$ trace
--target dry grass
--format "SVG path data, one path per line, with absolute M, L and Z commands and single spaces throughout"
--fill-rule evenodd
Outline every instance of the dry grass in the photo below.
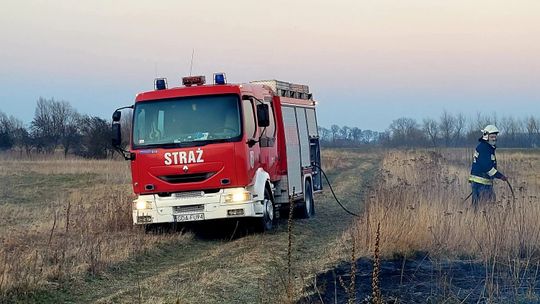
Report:
M 505 182 L 496 181 L 497 202 L 493 204 L 483 205 L 477 213 L 470 207 L 470 200 L 463 201 L 470 191 L 470 186 L 467 181 L 472 151 L 455 149 L 441 152 L 427 151 L 406 152 L 400 151 L 388 152 L 384 159 L 379 183 L 370 199 L 365 213 L 357 223 L 356 229 L 366 232 L 363 239 L 356 240 L 365 244 L 366 253 L 373 251 L 375 241 L 371 236 L 375 235 L 376 223 L 381 222 L 381 235 L 380 246 L 381 254 L 388 256 L 397 253 L 406 255 L 412 252 L 427 251 L 433 256 L 454 258 L 461 257 L 473 257 L 488 261 L 496 260 L 511 263 L 518 260 L 528 262 L 537 261 L 540 256 L 540 187 L 539 180 L 540 154 L 506 150 L 498 153 L 499 168 L 509 176 L 517 195 L 514 202 Z
M 147 235 L 140 229 L 132 226 L 131 209 L 133 195 L 129 183 L 128 171 L 124 162 L 110 161 L 97 161 L 73 159 L 63 160 L 15 160 L 4 157 L 0 162 L 0 181 L 7 186 L 0 190 L 0 209 L 4 219 L 0 236 L 0 300 L 4 295 L 8 300 L 10 294 L 21 294 L 38 289 L 55 287 L 67 281 L 80 278 L 84 275 L 96 275 L 101 273 L 111 264 L 122 261 L 159 243 L 183 237 L 178 235 L 157 236 Z
M 292 233 L 292 248 L 290 252 L 292 292 L 288 287 L 287 258 L 288 237 L 286 220 L 272 233 L 248 235 L 238 239 L 211 239 L 192 237 L 192 233 L 151 235 L 131 225 L 131 201 L 133 197 L 127 163 L 122 161 L 92 161 L 76 159 L 16 159 L 12 157 L 0 158 L 0 182 L 11 186 L 0 190 L 0 208 L 5 220 L 0 226 L 0 299 L 25 299 L 24 294 L 44 290 L 48 291 L 30 299 L 45 302 L 60 302 L 145 303 L 168 302 L 196 303 L 204 299 L 205 303 L 242 302 L 278 303 L 299 298 L 318 271 L 333 267 L 339 259 L 349 259 L 351 255 L 346 246 L 340 248 L 340 236 L 354 220 L 334 203 L 328 191 L 316 197 L 317 216 L 313 219 L 295 221 Z M 358 198 L 364 193 L 367 182 L 379 164 L 380 155 L 369 151 L 337 150 L 324 150 L 322 155 L 328 175 L 335 183 L 335 189 L 347 207 L 357 212 L 360 208 Z

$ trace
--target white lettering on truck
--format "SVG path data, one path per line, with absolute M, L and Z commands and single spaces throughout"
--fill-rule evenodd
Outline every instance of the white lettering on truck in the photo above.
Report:
M 199 148 L 195 151 L 191 150 L 192 151 L 168 152 L 164 153 L 164 164 L 167 165 L 192 164 L 190 163 L 204 163 L 203 154 L 203 150 Z

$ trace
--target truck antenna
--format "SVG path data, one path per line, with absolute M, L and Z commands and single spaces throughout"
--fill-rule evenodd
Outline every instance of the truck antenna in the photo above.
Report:
M 194 48 L 192 51 L 191 61 L 190 68 L 190 74 L 188 75 L 192 76 L 193 59 L 194 57 Z

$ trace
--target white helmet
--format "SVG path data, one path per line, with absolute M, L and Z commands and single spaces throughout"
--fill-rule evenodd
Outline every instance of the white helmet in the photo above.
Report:
M 483 135 L 494 134 L 498 134 L 499 132 L 498 128 L 494 125 L 488 125 L 482 130 L 481 130 L 483 133 Z
M 498 128 L 494 125 L 488 125 L 482 130 L 481 130 L 483 133 L 482 139 L 486 141 L 488 141 L 490 133 L 491 134 L 498 134 L 499 132 Z M 495 142 L 491 143 L 489 144 L 491 144 L 494 146 L 495 146 Z

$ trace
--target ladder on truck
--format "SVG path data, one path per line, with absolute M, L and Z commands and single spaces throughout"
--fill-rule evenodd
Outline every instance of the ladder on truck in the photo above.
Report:
M 277 80 L 263 80 L 259 81 L 253 81 L 249 83 L 256 84 L 260 84 L 269 86 L 275 93 L 277 95 L 281 97 L 286 97 L 298 99 L 308 100 L 312 100 L 313 97 L 311 93 L 309 93 L 309 87 L 306 85 L 295 84 Z

